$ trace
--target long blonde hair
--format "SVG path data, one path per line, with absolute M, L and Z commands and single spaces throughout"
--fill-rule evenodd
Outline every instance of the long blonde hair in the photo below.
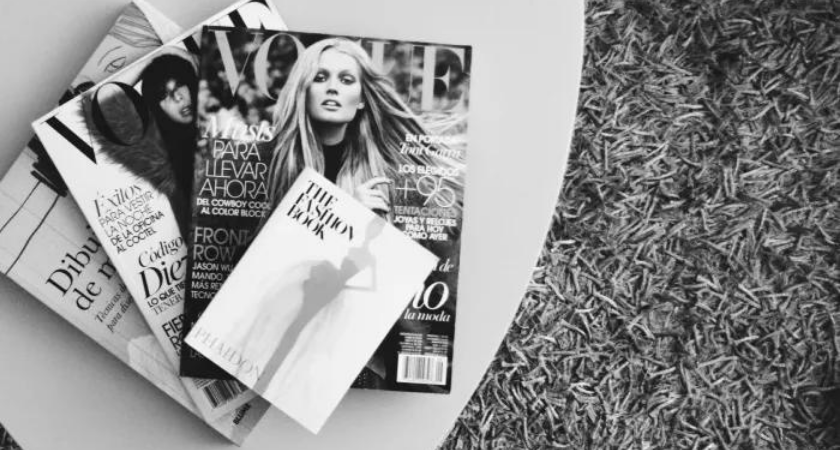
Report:
M 334 49 L 353 58 L 359 66 L 364 107 L 347 126 L 344 142 L 346 147 L 345 158 L 336 180 L 338 186 L 351 193 L 356 186 L 374 177 L 384 176 L 393 180 L 397 179 L 399 164 L 423 164 L 433 166 L 463 166 L 462 162 L 424 155 L 404 155 L 398 151 L 407 134 L 420 135 L 428 134 L 420 119 L 399 96 L 389 78 L 375 69 L 370 58 L 361 46 L 349 40 L 341 38 L 328 38 L 312 44 L 298 57 L 279 96 L 275 110 L 274 122 L 277 127 L 274 150 L 269 168 L 269 199 L 274 209 L 305 166 L 324 173 L 323 147 L 316 137 L 306 109 L 307 91 L 317 72 L 321 54 L 328 49 Z M 459 214 L 463 189 L 460 183 L 456 183 Z M 380 187 L 383 193 L 387 194 L 386 187 Z

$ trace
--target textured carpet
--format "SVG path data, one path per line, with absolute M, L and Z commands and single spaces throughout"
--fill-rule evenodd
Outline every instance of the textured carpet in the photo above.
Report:
M 587 2 L 585 59 L 573 147 L 554 220 L 521 308 L 492 365 L 441 449 L 807 449 L 840 448 L 840 255 L 840 1 L 614 1 L 594 0 Z

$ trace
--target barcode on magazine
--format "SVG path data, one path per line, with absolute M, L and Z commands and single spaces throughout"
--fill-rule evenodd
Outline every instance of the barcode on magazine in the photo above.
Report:
M 429 384 L 434 385 L 445 385 L 448 371 L 447 357 L 439 355 L 426 355 L 408 354 L 400 353 L 398 357 L 397 383 Z
M 240 394 L 246 389 L 244 385 L 234 380 L 208 380 L 198 384 L 211 404 L 213 409 L 228 402 Z

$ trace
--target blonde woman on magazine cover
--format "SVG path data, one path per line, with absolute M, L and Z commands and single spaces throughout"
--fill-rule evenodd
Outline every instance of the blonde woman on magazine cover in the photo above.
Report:
M 456 166 L 462 163 L 424 155 L 406 155 L 398 152 L 407 135 L 427 135 L 427 128 L 396 92 L 390 79 L 375 69 L 369 56 L 359 44 L 343 38 L 329 38 L 314 43 L 299 56 L 279 96 L 275 111 L 276 137 L 269 173 L 269 192 L 272 206 L 276 206 L 304 167 L 311 167 L 354 196 L 358 201 L 389 220 L 393 218 L 389 188 L 397 179 L 400 165 Z M 456 198 L 460 204 L 462 185 L 453 186 Z

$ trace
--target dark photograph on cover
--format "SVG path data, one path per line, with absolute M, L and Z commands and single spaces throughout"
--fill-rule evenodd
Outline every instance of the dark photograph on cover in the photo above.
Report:
M 269 215 L 304 168 L 311 167 L 439 257 L 440 264 L 417 293 L 355 383 L 355 387 L 426 392 L 448 392 L 450 387 L 466 156 L 471 48 L 461 46 L 288 32 L 277 33 L 222 27 L 207 27 L 203 37 L 197 111 L 199 142 L 195 163 L 190 246 L 192 262 L 186 307 L 189 326 L 195 323 Z M 194 352 L 183 352 L 182 373 L 197 376 L 226 376 Z
M 196 133 L 194 114 L 197 84 L 197 64 L 198 56 L 174 46 L 162 47 L 162 54 L 134 66 L 118 75 L 114 80 L 127 86 L 139 86 L 139 96 L 133 89 L 130 95 L 101 96 L 98 103 L 91 103 L 88 111 L 93 121 L 102 123 L 93 130 L 103 134 L 98 140 L 103 152 L 111 159 L 121 165 L 134 175 L 147 181 L 159 191 L 167 196 L 183 236 L 186 232 L 189 215 L 189 201 Z M 123 89 L 124 94 L 130 89 Z

